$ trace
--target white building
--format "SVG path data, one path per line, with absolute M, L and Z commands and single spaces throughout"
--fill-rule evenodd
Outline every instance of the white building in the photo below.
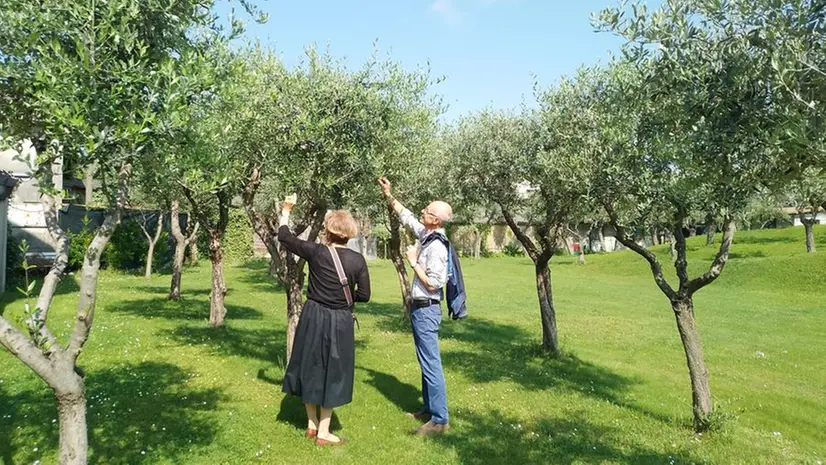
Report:
M 786 207 L 782 209 L 784 214 L 788 215 L 789 218 L 793 225 L 794 226 L 803 226 L 800 215 L 797 209 L 790 207 Z M 823 208 L 819 208 L 815 218 L 815 223 L 817 224 L 826 225 L 826 212 Z M 811 209 L 805 209 L 804 213 L 807 218 L 810 217 Z

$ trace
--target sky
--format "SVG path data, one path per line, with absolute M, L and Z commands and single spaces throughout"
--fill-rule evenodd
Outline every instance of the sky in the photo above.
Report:
M 314 43 L 321 49 L 328 47 L 333 55 L 346 58 L 349 65 L 357 68 L 372 54 L 375 42 L 382 55 L 387 54 L 409 70 L 429 62 L 433 76 L 445 76 L 445 80 L 433 88 L 434 93 L 441 95 L 448 107 L 443 119 L 452 120 L 470 112 L 488 107 L 501 108 L 516 108 L 524 101 L 531 105 L 534 74 L 541 86 L 549 86 L 561 77 L 573 73 L 581 64 L 589 65 L 608 60 L 610 50 L 617 53 L 621 40 L 610 33 L 596 33 L 590 23 L 590 13 L 618 4 L 617 0 L 252 0 L 270 18 L 264 25 L 247 21 L 247 36 L 271 46 L 287 65 L 296 64 L 302 59 L 306 45 Z M 221 2 L 217 12 L 223 16 L 228 15 L 231 7 Z M 240 18 L 248 18 L 237 2 L 232 2 Z

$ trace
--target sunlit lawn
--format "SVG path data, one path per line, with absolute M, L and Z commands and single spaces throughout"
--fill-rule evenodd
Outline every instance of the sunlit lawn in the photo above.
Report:
M 731 261 L 720 279 L 696 296 L 697 318 L 711 374 L 711 387 L 719 413 L 715 431 L 702 437 L 692 434 L 690 392 L 686 367 L 674 320 L 666 301 L 654 285 L 645 262 L 629 252 L 589 257 L 587 266 L 577 266 L 567 257 L 553 258 L 554 295 L 565 358 L 550 361 L 539 352 L 540 329 L 531 262 L 525 259 L 464 260 L 471 316 L 463 322 L 443 321 L 442 347 L 453 430 L 444 437 L 424 439 L 408 435 L 416 424 L 402 413 L 419 407 L 419 373 L 410 332 L 400 319 L 398 286 L 389 263 L 372 264 L 374 302 L 357 308 L 362 329 L 357 331 L 355 402 L 337 411 L 335 425 L 352 443 L 342 448 L 319 449 L 303 437 L 303 407 L 280 392 L 285 336 L 285 297 L 271 282 L 262 263 L 228 269 L 227 326 L 218 330 L 207 327 L 209 274 L 206 262 L 184 275 L 185 302 L 167 303 L 168 275 L 150 279 L 103 272 L 95 326 L 80 361 L 87 375 L 92 463 L 176 463 L 187 464 L 250 463 L 534 464 L 573 463 L 813 463 L 826 459 L 826 259 L 826 228 L 817 229 L 820 255 L 806 256 L 801 229 L 738 234 Z M 6 352 L 0 352 L 0 460 L 7 464 L 55 463 L 57 430 L 55 401 L 45 384 Z M 51 326 L 65 338 L 76 300 L 77 285 L 67 278 L 53 307 Z M 698 239 L 690 247 L 694 273 L 715 254 Z M 10 290 L 4 295 L 5 317 L 15 319 L 23 305 Z

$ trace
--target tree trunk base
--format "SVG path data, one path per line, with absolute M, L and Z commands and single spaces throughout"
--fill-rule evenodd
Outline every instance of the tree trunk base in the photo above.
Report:
M 704 358 L 703 350 L 698 331 L 695 324 L 693 302 L 691 298 L 672 303 L 672 308 L 675 314 L 678 328 L 686 357 L 691 383 L 694 429 L 698 432 L 707 431 L 710 427 L 710 419 L 712 412 L 712 401 L 709 383 L 709 373 Z
M 553 303 L 550 270 L 547 263 L 544 264 L 540 263 L 535 265 L 536 273 L 536 282 L 537 294 L 539 302 L 543 339 L 543 349 L 553 356 L 558 356 L 560 352 L 555 314 Z
M 59 465 L 83 465 L 87 464 L 88 446 L 86 415 L 86 401 L 83 391 L 83 382 L 81 379 L 79 392 L 64 394 L 57 394 L 59 422 Z

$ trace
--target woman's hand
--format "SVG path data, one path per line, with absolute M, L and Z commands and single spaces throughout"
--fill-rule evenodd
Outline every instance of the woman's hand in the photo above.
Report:
M 297 197 L 295 193 L 286 197 L 282 203 L 282 215 L 289 215 L 297 202 Z

